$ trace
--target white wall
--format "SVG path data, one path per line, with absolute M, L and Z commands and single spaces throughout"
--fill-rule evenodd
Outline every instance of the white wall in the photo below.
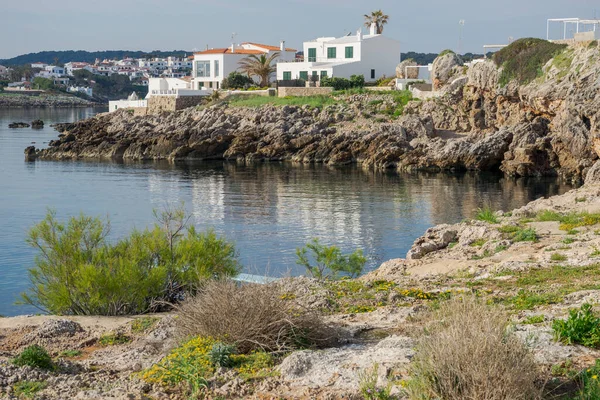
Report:
M 113 112 L 119 109 L 126 108 L 143 108 L 147 107 L 147 101 L 145 100 L 120 100 L 116 101 L 109 101 L 109 112 Z

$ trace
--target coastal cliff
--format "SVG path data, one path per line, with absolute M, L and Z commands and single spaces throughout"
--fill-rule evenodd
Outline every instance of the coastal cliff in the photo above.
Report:
M 214 105 L 155 115 L 134 116 L 124 111 L 100 115 L 88 120 L 57 126 L 62 135 L 45 150 L 26 149 L 28 159 L 65 159 L 190 160 L 221 159 L 243 161 L 288 161 L 337 165 L 357 163 L 367 168 L 409 170 L 421 169 L 436 170 L 445 169 L 500 170 L 511 176 L 559 175 L 580 182 L 598 157 L 593 149 L 597 128 L 600 85 L 599 48 L 595 45 L 569 47 L 562 55 L 568 62 L 551 59 L 543 68 L 543 73 L 531 83 L 522 85 L 513 80 L 504 86 L 499 83 L 502 70 L 490 59 L 468 67 L 462 66 L 451 53 L 436 59 L 435 85 L 443 95 L 426 101 L 411 101 L 404 107 L 394 95 L 380 94 L 334 95 L 332 103 L 321 107 L 290 105 L 239 106 L 227 99 Z
M 101 104 L 74 96 L 68 95 L 51 95 L 43 94 L 38 96 L 26 95 L 15 93 L 5 93 L 0 95 L 0 108 L 61 108 L 84 107 L 89 107 L 100 106 Z

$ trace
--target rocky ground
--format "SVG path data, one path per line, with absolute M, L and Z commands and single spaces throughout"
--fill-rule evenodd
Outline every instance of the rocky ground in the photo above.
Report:
M 421 318 L 432 304 L 451 297 L 475 294 L 503 307 L 510 313 L 515 332 L 531 350 L 551 381 L 560 383 L 564 368 L 586 368 L 600 356 L 600 351 L 577 345 L 565 345 L 554 340 L 551 324 L 554 319 L 565 318 L 571 308 L 600 303 L 600 198 L 599 162 L 591 171 L 584 186 L 560 196 L 535 201 L 519 209 L 507 212 L 488 213 L 484 220 L 468 220 L 458 224 L 434 226 L 415 242 L 406 259 L 390 260 L 374 271 L 356 280 L 322 282 L 307 278 L 292 278 L 277 283 L 287 299 L 307 308 L 321 311 L 326 321 L 339 330 L 342 339 L 338 346 L 316 351 L 307 350 L 294 352 L 279 360 L 274 373 L 261 379 L 248 381 L 226 372 L 212 382 L 215 398 L 358 399 L 359 374 L 377 364 L 380 383 L 391 382 L 393 394 L 402 399 L 402 381 L 406 378 L 415 343 L 422 333 Z M 165 356 L 178 342 L 175 336 L 173 314 L 137 317 L 80 317 L 28 316 L 0 319 L 0 397 L 15 398 L 15 385 L 23 381 L 44 381 L 48 385 L 36 395 L 44 399 L 74 398 L 79 399 L 163 399 L 180 397 L 166 388 L 146 383 L 136 374 Z M 41 344 L 49 350 L 59 366 L 58 371 L 48 372 L 12 365 L 11 360 L 25 347 L 34 343 Z
M 308 106 L 288 106 L 238 107 L 222 101 L 215 105 L 152 116 L 136 117 L 124 111 L 101 115 L 86 121 L 60 126 L 61 136 L 46 150 L 26 149 L 27 158 L 61 159 L 90 158 L 149 160 L 227 159 L 241 161 L 284 160 L 306 163 L 323 163 L 334 165 L 357 163 L 369 168 L 410 170 L 415 169 L 450 169 L 501 170 L 511 176 L 560 175 L 580 182 L 598 157 L 593 150 L 600 88 L 600 50 L 595 43 L 571 47 L 560 56 L 562 61 L 550 60 L 539 78 L 527 85 L 520 85 L 513 81 L 504 87 L 498 82 L 502 71 L 490 59 L 467 68 L 452 52 L 439 57 L 434 64 L 433 74 L 437 90 L 445 95 L 426 101 L 414 101 L 403 107 L 395 96 L 382 94 L 340 95 L 335 97 L 337 104 L 316 108 Z
M 44 94 L 37 96 L 31 96 L 9 93 L 11 94 L 0 94 L 0 108 L 60 108 L 83 107 L 87 107 L 98 106 L 99 104 L 77 97 L 68 95 L 48 95 Z

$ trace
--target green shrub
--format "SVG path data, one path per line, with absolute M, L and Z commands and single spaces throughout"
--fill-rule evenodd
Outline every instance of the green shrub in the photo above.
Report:
M 566 259 L 568 258 L 564 255 L 559 253 L 553 253 L 551 256 L 551 260 L 553 261 L 560 262 L 568 260 Z
M 82 355 L 82 351 L 78 350 L 63 350 L 59 355 L 59 357 L 70 358 L 77 357 L 81 355 Z
M 500 232 L 505 234 L 505 236 L 515 242 L 526 242 L 524 241 L 537 242 L 538 240 L 538 236 L 536 230 L 532 228 L 525 228 L 518 226 L 509 226 L 511 225 L 499 228 Z
M 556 340 L 568 344 L 580 344 L 589 347 L 596 348 L 600 348 L 600 318 L 596 317 L 593 312 L 592 305 L 588 304 L 583 304 L 579 310 L 571 310 L 567 320 L 555 320 L 552 326 Z
M 31 345 L 26 348 L 16 357 L 12 361 L 14 365 L 21 366 L 28 366 L 41 369 L 50 370 L 54 369 L 54 365 L 51 358 L 46 349 L 38 345 Z
M 47 382 L 43 381 L 20 381 L 13 386 L 14 393 L 17 397 L 32 398 L 39 392 L 47 387 Z
M 32 285 L 28 292 L 22 294 L 23 302 L 57 315 L 124 315 L 157 311 L 164 307 L 164 302 L 176 302 L 184 292 L 194 292 L 205 279 L 233 276 L 239 272 L 235 246 L 213 232 L 199 233 L 192 227 L 186 228 L 187 219 L 182 209 L 156 213 L 158 221 L 154 228 L 141 231 L 135 230 L 127 237 L 113 244 L 106 241 L 110 225 L 97 218 L 84 216 L 72 217 L 67 224 L 60 223 L 53 212 L 49 212 L 45 219 L 30 230 L 27 242 L 39 251 L 34 267 L 28 271 Z
M 356 88 L 363 88 L 365 84 L 364 75 L 352 75 L 349 79 L 337 77 L 325 77 L 321 78 L 321 87 L 333 87 L 333 89 L 337 91 L 342 90 L 346 90 Z
M 351 277 L 355 277 L 361 274 L 367 260 L 363 255 L 363 251 L 359 249 L 352 253 L 347 255 L 343 255 L 337 246 L 328 246 L 323 245 L 315 238 L 303 248 L 299 248 L 295 251 L 298 258 L 297 264 L 304 266 L 311 276 L 318 279 L 338 278 L 340 274 L 346 274 Z M 309 251 L 311 256 L 309 258 Z
M 222 87 L 224 89 L 243 89 L 256 84 L 250 77 L 249 77 L 238 72 L 231 72 L 224 80 L 223 78 Z
M 543 323 L 545 320 L 545 316 L 543 315 L 534 315 L 526 318 L 522 323 L 527 325 L 530 324 L 536 324 Z
M 441 57 L 448 54 L 455 54 L 455 52 L 453 50 L 447 49 L 440 52 L 441 53 L 437 56 L 440 57 Z
M 496 65 L 503 68 L 499 81 L 502 86 L 507 85 L 511 80 L 515 79 L 521 84 L 527 84 L 543 74 L 542 68 L 547 62 L 564 49 L 567 45 L 556 44 L 545 40 L 534 38 L 524 38 L 515 41 L 508 46 L 495 53 L 493 59 Z
M 488 222 L 493 224 L 497 224 L 498 223 L 498 219 L 494 211 L 489 207 L 483 207 L 485 208 L 480 208 L 477 210 L 476 219 L 480 221 L 483 221 Z

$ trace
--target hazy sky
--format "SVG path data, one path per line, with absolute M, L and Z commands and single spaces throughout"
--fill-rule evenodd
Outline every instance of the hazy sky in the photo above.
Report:
M 465 19 L 463 51 L 481 52 L 483 44 L 505 43 L 510 36 L 516 38 L 529 36 L 546 37 L 546 18 L 567 17 L 593 18 L 596 10 L 600 18 L 600 0 L 373 0 L 369 1 L 349 0 L 70 0 L 36 0 L 20 1 L 0 0 L 0 58 L 7 58 L 26 53 L 48 50 L 164 50 L 183 49 L 188 50 L 227 46 L 231 41 L 232 31 L 237 33 L 236 42 L 250 41 L 276 45 L 284 38 L 289 46 L 300 48 L 302 41 L 322 36 L 340 36 L 361 26 L 364 14 L 380 8 L 391 17 L 384 33 L 401 41 L 403 51 L 437 52 L 447 48 L 457 49 L 459 40 L 459 20 Z

